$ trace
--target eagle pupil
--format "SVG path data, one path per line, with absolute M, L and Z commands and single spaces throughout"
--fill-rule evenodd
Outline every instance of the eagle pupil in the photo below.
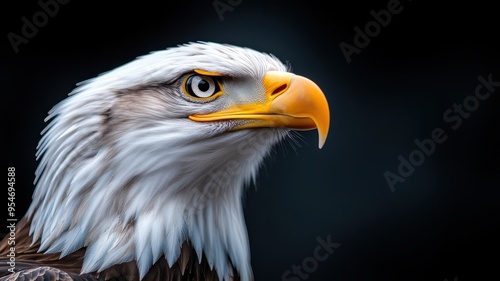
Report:
M 193 75 L 188 77 L 185 81 L 184 92 L 190 96 L 198 98 L 209 98 L 221 90 L 217 82 L 213 78 L 209 76 L 197 75 Z
M 198 85 L 199 90 L 204 91 L 202 92 L 206 92 L 210 87 L 210 84 L 205 80 L 200 80 L 199 84 Z

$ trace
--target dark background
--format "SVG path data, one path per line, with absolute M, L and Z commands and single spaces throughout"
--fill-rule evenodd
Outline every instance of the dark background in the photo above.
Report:
M 40 9 L 36 1 L 8 1 L 2 5 L 2 43 L 1 70 L 4 153 L 5 167 L 16 166 L 17 216 L 21 217 L 29 205 L 36 164 L 34 156 L 47 111 L 70 92 L 77 83 L 119 66 L 149 52 L 192 41 L 210 41 L 240 45 L 271 53 L 292 64 L 294 72 L 312 79 L 323 89 L 329 100 L 332 120 L 329 137 L 323 150 L 317 149 L 317 132 L 304 132 L 300 148 L 278 148 L 262 169 L 256 188 L 250 188 L 245 199 L 245 211 L 251 246 L 253 268 L 256 280 L 282 280 L 282 274 L 312 255 L 320 238 L 342 244 L 326 261 L 319 262 L 315 271 L 308 274 L 308 280 L 382 280 L 386 281 L 437 280 L 489 280 L 499 278 L 499 248 L 500 148 L 499 119 L 500 87 L 487 99 L 454 131 L 443 119 L 443 113 L 474 93 L 478 76 L 493 75 L 493 80 L 500 81 L 499 9 L 485 2 L 401 1 L 402 10 L 348 63 L 338 46 L 342 41 L 352 45 L 355 25 L 362 29 L 372 18 L 369 11 L 386 9 L 388 1 L 337 1 L 329 3 L 317 1 L 243 1 L 220 19 L 211 0 L 167 2 L 136 1 L 131 3 L 106 4 L 102 2 L 74 0 L 65 5 L 15 54 L 7 38 L 9 32 L 20 34 L 23 15 L 29 18 Z M 434 128 L 442 128 L 449 137 L 402 183 L 397 183 L 392 193 L 383 175 L 385 171 L 397 172 L 399 154 L 406 158 L 416 147 L 413 140 L 430 138 Z

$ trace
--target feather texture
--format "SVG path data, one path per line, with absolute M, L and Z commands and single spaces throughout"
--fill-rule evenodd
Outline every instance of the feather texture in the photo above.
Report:
M 234 121 L 211 123 L 197 123 L 186 118 L 192 114 L 201 114 L 222 110 L 235 103 L 260 101 L 265 98 L 261 81 L 265 73 L 271 70 L 286 71 L 287 67 L 272 55 L 234 46 L 199 42 L 152 53 L 81 84 L 68 97 L 49 112 L 50 123 L 44 131 L 37 151 L 36 187 L 21 235 L 25 240 L 26 253 L 19 253 L 23 260 L 28 261 L 35 256 L 43 256 L 37 271 L 26 271 L 18 276 L 31 280 L 35 276 L 59 276 L 64 279 L 71 274 L 88 274 L 105 280 L 126 276 L 126 280 L 236 280 L 248 281 L 253 280 L 247 234 L 243 216 L 241 199 L 244 186 L 254 180 L 261 163 L 273 146 L 288 134 L 288 130 L 272 128 L 228 132 L 238 123 Z M 182 94 L 182 78 L 197 69 L 225 74 L 224 87 L 227 94 L 210 103 L 193 102 Z M 55 267 L 68 273 L 57 271 L 45 266 Z M 72 265 L 68 270 L 63 264 Z

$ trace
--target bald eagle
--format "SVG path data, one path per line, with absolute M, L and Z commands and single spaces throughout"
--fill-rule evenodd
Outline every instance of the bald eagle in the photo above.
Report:
M 259 166 L 274 145 L 288 136 L 292 130 L 318 130 L 320 149 L 326 141 L 330 119 L 327 100 L 318 86 L 309 79 L 291 73 L 288 67 L 274 56 L 247 48 L 208 42 L 195 42 L 151 53 L 81 84 L 49 112 L 50 123 L 43 132 L 37 151 L 38 166 L 35 179 L 36 186 L 30 207 L 23 219 L 17 224 L 15 246 L 16 261 L 14 271 L 5 260 L 11 246 L 5 238 L 0 246 L 2 280 L 236 280 L 253 281 L 248 240 L 242 207 L 243 188 L 255 179 Z

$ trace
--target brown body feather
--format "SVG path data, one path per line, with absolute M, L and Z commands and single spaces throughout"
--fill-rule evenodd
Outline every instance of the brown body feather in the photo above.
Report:
M 13 280 L 25 281 L 36 280 L 44 280 L 48 281 L 59 280 L 63 281 L 70 280 L 108 280 L 139 281 L 139 272 L 135 261 L 115 265 L 99 273 L 80 274 L 85 253 L 85 248 L 80 249 L 65 257 L 61 258 L 59 254 L 46 254 L 37 252 L 40 246 L 39 240 L 32 244 L 32 238 L 29 234 L 29 223 L 28 219 L 24 218 L 16 225 L 15 264 L 15 274 L 7 270 L 10 268 L 7 257 L 12 246 L 8 244 L 7 236 L 0 242 L 0 281 Z M 187 240 L 182 247 L 179 259 L 170 268 L 163 256 L 152 266 L 142 281 L 196 281 L 200 280 L 209 281 L 215 281 L 219 280 L 217 274 L 209 265 L 204 257 L 200 262 L 194 250 Z M 234 281 L 240 280 L 236 277 Z

